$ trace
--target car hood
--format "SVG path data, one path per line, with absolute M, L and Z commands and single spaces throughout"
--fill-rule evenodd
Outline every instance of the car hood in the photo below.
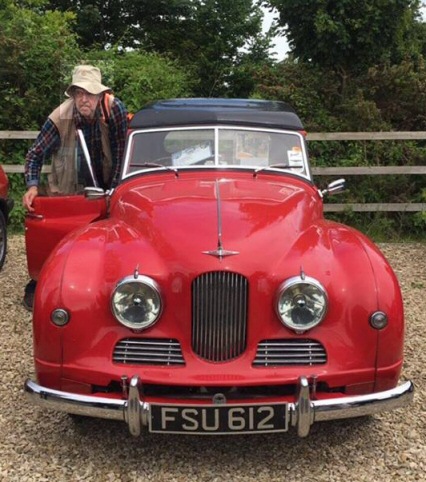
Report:
M 155 181 L 150 183 L 132 183 L 117 197 L 118 201 L 112 204 L 111 219 L 118 219 L 137 236 L 146 240 L 157 249 L 167 253 L 178 252 L 177 259 L 187 256 L 191 259 L 208 254 L 217 258 L 235 255 L 252 258 L 254 251 L 277 256 L 295 243 L 305 231 L 309 229 L 321 219 L 322 207 L 317 190 L 308 182 L 289 176 L 265 176 L 261 179 L 252 175 L 243 175 L 232 177 L 206 176 L 202 178 L 182 175 L 178 178 L 156 176 Z

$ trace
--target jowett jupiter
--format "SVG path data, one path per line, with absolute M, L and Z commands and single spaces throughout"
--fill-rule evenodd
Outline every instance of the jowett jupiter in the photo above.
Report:
M 120 185 L 109 193 L 95 187 L 86 188 L 84 196 L 36 198 L 36 211 L 25 221 L 30 277 L 38 279 L 33 316 L 36 380 L 27 380 L 24 388 L 32 401 L 44 407 L 76 414 L 125 421 L 133 435 L 146 431 L 166 433 L 203 434 L 237 434 L 296 430 L 299 436 L 307 436 L 313 422 L 366 415 L 407 405 L 413 399 L 413 382 L 398 383 L 403 361 L 404 318 L 400 288 L 391 267 L 375 245 L 357 230 L 323 218 L 323 197 L 343 189 L 343 179 L 320 191 L 313 183 L 302 123 L 291 107 L 281 102 L 219 99 L 184 99 L 156 102 L 136 113 L 131 123 Z

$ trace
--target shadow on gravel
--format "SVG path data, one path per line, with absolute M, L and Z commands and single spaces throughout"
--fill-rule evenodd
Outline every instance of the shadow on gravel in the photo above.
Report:
M 62 429 L 66 423 L 66 437 L 61 442 L 68 445 L 75 451 L 83 450 L 93 463 L 116 467 L 132 466 L 140 470 L 167 465 L 167 471 L 171 473 L 175 470 L 181 471 L 182 464 L 190 464 L 189 471 L 194 474 L 206 469 L 223 476 L 236 468 L 244 466 L 245 461 L 250 458 L 250 465 L 260 470 L 269 471 L 272 466 L 280 468 L 285 465 L 286 471 L 314 461 L 322 464 L 327 457 L 333 459 L 338 451 L 341 457 L 350 459 L 354 446 L 359 446 L 363 450 L 370 450 L 381 441 L 380 431 L 381 421 L 372 417 L 367 417 L 316 424 L 311 429 L 310 435 L 303 439 L 298 438 L 294 429 L 286 433 L 277 434 L 220 436 L 191 436 L 165 435 L 144 433 L 141 437 L 135 438 L 128 433 L 126 424 L 118 422 L 89 419 L 75 419 L 64 414 Z
M 70 427 L 78 437 L 88 437 L 88 441 L 95 437 L 107 444 L 123 443 L 143 446 L 148 440 L 151 444 L 161 446 L 162 451 L 169 445 L 175 450 L 182 440 L 195 447 L 201 444 L 207 447 L 219 439 L 222 446 L 227 444 L 231 446 L 236 443 L 257 446 L 257 443 L 247 443 L 251 440 L 264 443 L 270 440 L 275 444 L 285 444 L 291 441 L 291 445 L 318 444 L 320 439 L 326 438 L 328 446 L 332 446 L 354 438 L 362 437 L 364 432 L 367 433 L 377 425 L 380 425 L 380 421 L 372 416 L 367 416 L 349 419 L 317 423 L 311 427 L 310 434 L 305 438 L 298 438 L 295 430 L 292 426 L 288 432 L 253 435 L 207 436 L 162 434 L 151 434 L 146 431 L 139 437 L 134 437 L 128 433 L 128 429 L 126 423 L 68 415 L 64 415 L 69 419 Z

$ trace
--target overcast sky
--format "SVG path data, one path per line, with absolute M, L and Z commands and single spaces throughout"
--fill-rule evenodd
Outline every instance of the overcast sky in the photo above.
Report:
M 274 41 L 275 47 L 271 50 L 276 53 L 275 60 L 281 60 L 285 57 L 288 50 L 288 45 L 286 39 L 283 37 L 275 37 Z M 275 15 L 264 8 L 264 12 L 263 31 L 266 32 L 271 25 Z

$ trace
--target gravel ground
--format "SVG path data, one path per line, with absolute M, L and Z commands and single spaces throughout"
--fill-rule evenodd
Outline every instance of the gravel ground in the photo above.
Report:
M 410 407 L 360 420 L 337 421 L 313 425 L 309 438 L 297 439 L 293 432 L 279 435 L 240 436 L 211 438 L 150 435 L 137 439 L 128 434 L 125 424 L 95 420 L 75 423 L 67 414 L 45 412 L 29 404 L 23 394 L 23 380 L 33 374 L 31 316 L 20 305 L 23 288 L 27 280 L 23 236 L 11 236 L 9 242 L 8 260 L 0 276 L 1 375 L 0 426 L 3 440 L 0 444 L 0 481 L 189 481 L 320 481 L 415 481 L 426 480 L 426 410 L 423 401 L 425 397 L 426 336 L 425 332 L 426 294 L 426 244 L 380 244 L 399 277 L 404 295 L 407 326 L 403 378 L 412 378 L 416 385 L 415 403 Z

